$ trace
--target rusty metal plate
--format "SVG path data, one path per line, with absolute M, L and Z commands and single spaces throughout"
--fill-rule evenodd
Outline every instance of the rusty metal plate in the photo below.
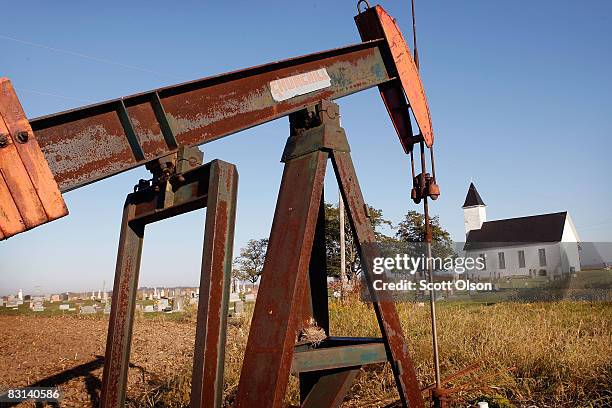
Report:
M 0 136 L 1 140 L 0 155 L 0 177 L 2 181 L 0 189 L 0 229 L 4 238 L 64 216 L 68 213 L 67 209 L 60 192 L 43 154 L 35 138 L 31 128 L 11 83 L 7 78 L 0 78 Z
M 364 11 L 354 18 L 363 40 L 372 40 L 384 38 L 388 47 L 385 63 L 392 76 L 398 76 L 424 140 L 427 146 L 431 147 L 434 141 L 433 131 L 429 109 L 425 93 L 418 70 L 414 62 L 410 49 L 405 40 L 395 21 L 382 7 L 377 5 Z
M 43 151 L 62 191 L 68 191 L 72 185 L 85 185 L 93 181 L 118 173 L 127 168 L 135 167 L 136 161 L 116 112 L 112 110 L 92 117 L 79 118 L 69 123 L 46 129 L 36 130 L 36 136 L 39 140 Z

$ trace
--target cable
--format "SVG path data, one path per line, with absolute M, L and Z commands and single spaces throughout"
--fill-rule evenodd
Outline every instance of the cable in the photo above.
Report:
M 174 75 L 164 73 L 132 65 L 122 63 L 102 58 L 68 50 L 52 47 L 42 44 L 32 42 L 0 34 L 0 39 L 5 39 L 33 47 L 44 49 L 56 52 L 78 57 L 106 64 L 118 66 L 125 68 L 167 77 L 175 79 L 181 79 Z
M 19 92 L 24 92 L 36 94 L 40 95 L 49 96 L 66 99 L 82 102 L 89 103 L 93 103 L 94 101 L 93 100 L 85 99 L 57 94 L 56 94 L 45 92 L 30 89 L 22 88 L 14 88 Z

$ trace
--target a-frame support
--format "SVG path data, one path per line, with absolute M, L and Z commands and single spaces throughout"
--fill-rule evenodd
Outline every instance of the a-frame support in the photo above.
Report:
M 204 407 L 222 407 L 224 357 L 229 295 L 238 174 L 234 165 L 218 160 L 209 163 L 184 172 L 162 174 L 157 182 L 150 186 L 146 184 L 127 197 L 124 209 L 113 291 L 105 358 L 100 408 L 124 408 L 133 323 L 145 226 L 151 223 L 205 207 L 206 215 L 192 380 L 191 406 L 195 408 Z M 168 168 L 180 168 L 182 164 L 198 159 L 192 155 L 181 157 L 180 153 L 186 151 L 179 148 L 179 156 Z
M 290 115 L 291 131 L 283 156 L 285 166 L 268 246 L 267 254 L 248 340 L 235 406 L 245 408 L 282 406 L 290 372 L 300 373 L 303 407 L 335 407 L 342 401 L 361 365 L 381 361 L 390 361 L 403 406 L 423 407 L 424 403 L 394 302 L 379 297 L 372 287 L 374 276 L 371 269 L 374 257 L 379 256 L 374 233 L 354 169 L 346 136 L 340 125 L 338 105 L 324 100 L 315 106 Z M 347 210 L 349 220 L 355 236 L 364 272 L 382 335 L 381 339 L 335 338 L 329 337 L 316 348 L 296 344 L 296 334 L 309 313 L 328 334 L 327 299 L 325 280 L 325 248 L 322 233 L 324 223 L 321 205 L 327 159 L 331 159 Z

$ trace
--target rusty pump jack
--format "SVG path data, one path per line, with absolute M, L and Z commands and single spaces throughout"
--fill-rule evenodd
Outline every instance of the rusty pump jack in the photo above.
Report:
M 420 145 L 422 172 L 413 176 L 412 198 L 416 201 L 440 195 L 434 176 L 427 173 L 424 150 L 433 146 L 433 134 L 428 106 L 417 68 L 406 43 L 394 20 L 380 6 L 368 7 L 355 16 L 362 43 L 184 83 L 30 120 L 25 115 L 9 80 L 0 78 L 0 240 L 68 214 L 61 194 L 145 164 L 153 174 L 152 181 L 141 181 L 125 202 L 114 287 L 103 378 L 102 407 L 121 407 L 124 403 L 139 263 L 146 224 L 207 206 L 191 402 L 192 407 L 220 407 L 221 401 L 227 306 L 238 173 L 233 165 L 216 160 L 205 164 L 197 146 L 284 116 L 290 117 L 290 135 L 283 155 L 284 173 L 236 401 L 237 407 L 281 407 L 290 371 L 300 375 L 302 407 L 336 407 L 341 401 L 362 364 L 390 361 L 403 406 L 420 407 L 425 406 L 394 303 L 377 297 L 371 286 L 370 260 L 376 255 L 373 232 L 354 169 L 345 133 L 339 124 L 339 107 L 332 101 L 377 85 L 405 152 L 413 158 L 413 146 Z M 332 161 L 363 263 L 382 335 L 380 339 L 340 338 L 328 337 L 318 346 L 295 342 L 296 331 L 304 320 L 313 319 L 329 334 L 325 280 L 325 257 L 322 183 L 327 159 Z M 409 111 L 413 115 L 420 132 L 414 135 Z M 279 307 L 283 299 L 290 308 Z

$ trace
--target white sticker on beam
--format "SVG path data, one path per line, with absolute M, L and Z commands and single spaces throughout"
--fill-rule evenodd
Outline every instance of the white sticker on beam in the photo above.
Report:
M 332 86 L 331 85 L 331 80 L 325 68 L 320 68 L 322 69 L 275 80 L 270 82 L 270 88 L 273 99 L 278 102 L 292 98 L 299 95 L 303 95 L 312 92 Z

